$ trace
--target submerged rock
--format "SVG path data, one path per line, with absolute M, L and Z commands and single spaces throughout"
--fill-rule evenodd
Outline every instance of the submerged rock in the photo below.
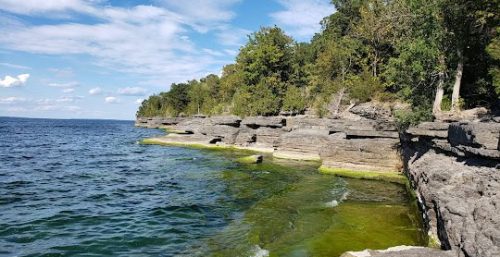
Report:
M 255 164 L 262 163 L 263 161 L 263 156 L 261 155 L 252 155 L 250 156 L 242 157 L 237 159 L 237 160 L 239 163 L 250 164 Z
M 451 252 L 445 251 L 441 251 L 437 249 L 421 247 L 407 246 L 399 246 L 395 247 L 389 248 L 385 250 L 367 250 L 355 252 L 349 252 L 345 253 L 340 257 L 451 257 L 455 256 Z

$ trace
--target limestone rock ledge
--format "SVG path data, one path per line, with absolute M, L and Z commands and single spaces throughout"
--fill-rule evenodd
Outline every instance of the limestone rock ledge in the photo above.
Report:
M 353 120 L 345 119 L 338 119 L 316 118 L 301 116 L 287 117 L 283 116 L 271 117 L 253 117 L 241 118 L 234 116 L 220 116 L 205 118 L 200 117 L 188 118 L 167 118 L 163 120 L 156 118 L 137 118 L 136 126 L 167 128 L 167 131 L 174 132 L 163 138 L 157 138 L 161 143 L 176 145 L 225 146 L 268 152 L 272 152 L 274 157 L 279 158 L 314 161 L 322 161 L 323 167 L 328 168 L 350 169 L 357 171 L 398 172 L 402 166 L 399 152 L 399 134 L 396 129 L 394 122 L 386 119 L 369 119 L 360 116 Z M 369 117 L 380 117 L 376 115 L 365 115 Z
M 485 257 L 500 256 L 500 152 L 498 147 L 500 138 L 500 123 L 491 122 L 487 123 L 446 123 L 424 124 L 408 130 L 407 136 L 403 137 L 403 150 L 405 170 L 415 191 L 425 218 L 430 237 L 436 240 L 441 248 L 453 252 L 455 256 L 464 257 L 468 256 Z

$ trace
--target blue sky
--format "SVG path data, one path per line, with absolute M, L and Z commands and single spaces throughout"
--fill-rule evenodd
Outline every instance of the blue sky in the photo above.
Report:
M 320 28 L 319 23 L 323 17 L 332 13 L 334 9 L 329 0 L 148 0 L 0 0 L 0 116 L 44 117 L 51 118 L 88 118 L 133 119 L 139 103 L 149 95 L 168 90 L 170 84 L 202 77 L 211 73 L 219 75 L 223 65 L 233 62 L 239 47 L 245 43 L 247 35 L 263 26 L 278 25 L 298 41 L 308 41 Z

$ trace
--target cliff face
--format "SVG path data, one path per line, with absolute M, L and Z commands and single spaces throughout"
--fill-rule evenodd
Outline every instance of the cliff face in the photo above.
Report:
M 402 165 L 399 153 L 399 135 L 393 122 L 385 119 L 371 119 L 356 115 L 346 119 L 324 119 L 305 117 L 250 117 L 242 119 L 235 116 L 230 116 L 203 118 L 148 119 L 138 119 L 136 125 L 144 127 L 163 127 L 173 132 L 167 136 L 157 139 L 164 143 L 179 144 L 196 144 L 210 146 L 234 146 L 247 149 L 253 149 L 268 152 L 272 152 L 275 157 L 280 158 L 303 160 L 321 160 L 324 168 L 346 169 L 360 171 L 395 172 L 399 171 Z
M 500 123 L 424 123 L 408 130 L 408 134 L 402 139 L 405 170 L 421 203 L 431 237 L 437 239 L 443 249 L 452 251 L 457 256 L 500 256 L 500 149 L 499 145 Z

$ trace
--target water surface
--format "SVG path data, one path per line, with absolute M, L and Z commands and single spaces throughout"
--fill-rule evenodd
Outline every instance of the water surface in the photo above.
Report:
M 402 186 L 390 183 L 344 179 L 320 174 L 316 171 L 317 165 L 267 159 L 264 164 L 244 165 L 235 162 L 235 158 L 247 153 L 226 151 L 210 151 L 172 147 L 141 145 L 137 143 L 140 139 L 163 133 L 158 130 L 134 128 L 131 121 L 63 120 L 0 118 L 0 256 L 283 256 L 337 256 L 347 250 L 359 250 L 367 248 L 384 248 L 397 245 L 423 245 L 425 241 L 416 209 Z

